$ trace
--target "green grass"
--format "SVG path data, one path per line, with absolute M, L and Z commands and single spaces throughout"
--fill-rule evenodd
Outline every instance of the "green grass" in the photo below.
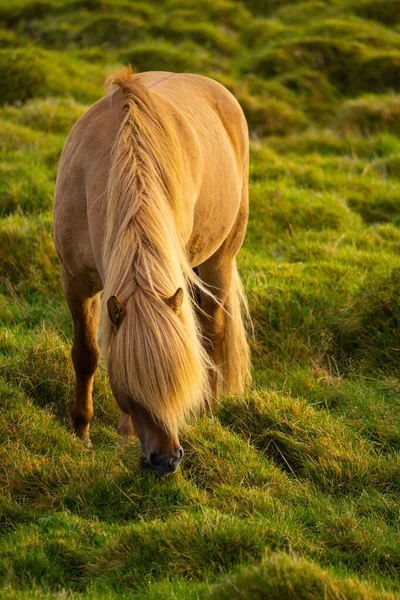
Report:
M 0 583 L 1 598 L 142 599 L 296 599 L 391 600 L 400 597 L 399 503 L 400 449 L 400 184 L 399 7 L 394 0 L 268 0 L 202 0 L 193 4 L 176 0 L 3 0 L 0 9 Z M 194 71 L 216 78 L 235 94 L 246 112 L 251 135 L 251 212 L 247 236 L 239 262 L 254 322 L 253 359 L 254 385 L 245 397 L 224 397 L 214 412 L 189 424 L 181 439 L 186 455 L 177 475 L 162 481 L 147 467 L 136 440 L 119 440 L 116 431 L 119 411 L 109 389 L 106 373 L 100 367 L 94 384 L 95 410 L 90 451 L 72 435 L 69 416 L 75 389 L 70 354 L 72 323 L 59 284 L 58 263 L 51 235 L 52 199 L 59 155 L 70 128 L 87 107 L 102 95 L 104 78 L 120 64 L 129 62 L 137 68 Z

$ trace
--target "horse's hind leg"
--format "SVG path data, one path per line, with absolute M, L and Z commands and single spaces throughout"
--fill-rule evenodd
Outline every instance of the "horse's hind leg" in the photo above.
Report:
M 90 445 L 89 430 L 89 424 L 93 416 L 92 387 L 93 379 L 99 360 L 99 351 L 97 339 L 100 311 L 100 295 L 91 281 L 84 277 L 72 277 L 62 266 L 61 275 L 63 288 L 73 320 L 74 335 L 71 353 L 76 376 L 76 386 L 75 401 L 71 413 L 74 430 L 78 437 Z
M 225 316 L 223 307 L 228 294 L 231 279 L 232 261 L 218 261 L 219 256 L 214 255 L 199 267 L 199 274 L 201 279 L 215 296 L 217 301 L 202 292 L 200 294 L 200 301 L 201 309 L 199 316 L 206 347 L 206 348 L 217 370 L 210 374 L 210 381 L 212 401 L 216 401 L 218 393 L 218 371 L 222 361 L 222 347 L 225 335 Z
M 240 281 L 236 270 L 235 257 L 241 246 L 245 232 L 247 220 L 247 209 L 245 204 L 239 212 L 236 224 L 228 237 L 217 251 L 206 261 L 198 267 L 198 273 L 203 283 L 210 289 L 216 300 L 200 291 L 200 307 L 199 316 L 207 349 L 216 367 L 216 371 L 211 374 L 211 390 L 213 401 L 217 399 L 218 391 L 232 392 L 236 393 L 242 390 L 240 379 L 245 379 L 245 375 L 236 377 L 235 370 L 240 374 L 245 373 L 248 369 L 248 346 L 242 318 L 239 296 Z M 237 310 L 232 311 L 232 300 Z M 232 316 L 238 322 L 233 325 Z

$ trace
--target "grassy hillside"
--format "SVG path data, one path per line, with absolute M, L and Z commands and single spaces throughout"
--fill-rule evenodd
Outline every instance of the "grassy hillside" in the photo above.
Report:
M 400 491 L 400 302 L 400 3 L 396 0 L 156 0 L 2 0 L 0 7 L 0 370 L 0 582 L 2 599 L 26 598 L 261 599 L 391 600 L 400 597 L 399 495 Z M 186 455 L 178 474 L 162 481 L 146 467 L 136 441 L 119 441 L 115 430 L 118 414 L 104 371 L 99 370 L 94 388 L 96 415 L 92 423 L 93 450 L 88 450 L 72 435 L 69 420 L 75 382 L 70 359 L 71 321 L 60 287 L 57 261 L 51 235 L 52 200 L 58 157 L 69 129 L 86 108 L 103 94 L 103 81 L 119 64 L 129 62 L 138 68 L 197 72 L 216 78 L 234 92 L 244 108 L 251 131 L 251 219 L 240 263 L 255 325 L 253 388 L 246 398 L 223 398 L 216 412 L 190 425 L 181 439 Z

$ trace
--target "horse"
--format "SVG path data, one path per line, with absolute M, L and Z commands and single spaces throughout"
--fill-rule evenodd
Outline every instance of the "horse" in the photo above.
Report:
M 84 113 L 72 128 L 61 153 L 56 184 L 53 225 L 54 241 L 60 263 L 61 284 L 73 319 L 72 359 L 76 377 L 75 399 L 71 414 L 75 434 L 90 446 L 89 425 L 93 415 L 92 382 L 101 354 L 105 361 L 111 390 L 122 412 L 118 428 L 120 434 L 136 434 L 148 463 L 160 477 L 176 471 L 183 455 L 177 434 L 189 416 L 214 403 L 219 393 L 242 393 L 250 378 L 250 355 L 246 327 L 247 303 L 235 261 L 244 238 L 248 219 L 248 130 L 243 111 L 231 93 L 218 82 L 200 75 L 153 71 L 136 74 L 129 68 L 114 73 L 107 81 L 107 93 Z M 99 324 L 101 353 L 98 343 Z

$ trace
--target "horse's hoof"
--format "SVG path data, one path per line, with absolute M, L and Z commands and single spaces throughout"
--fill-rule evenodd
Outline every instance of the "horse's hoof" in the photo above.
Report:
M 85 446 L 89 449 L 93 448 L 92 443 L 89 437 L 86 438 L 82 439 L 83 442 Z
M 92 443 L 91 441 L 88 433 L 84 434 L 78 433 L 80 432 L 75 432 L 76 437 L 81 440 L 82 443 L 88 448 L 92 448 Z

